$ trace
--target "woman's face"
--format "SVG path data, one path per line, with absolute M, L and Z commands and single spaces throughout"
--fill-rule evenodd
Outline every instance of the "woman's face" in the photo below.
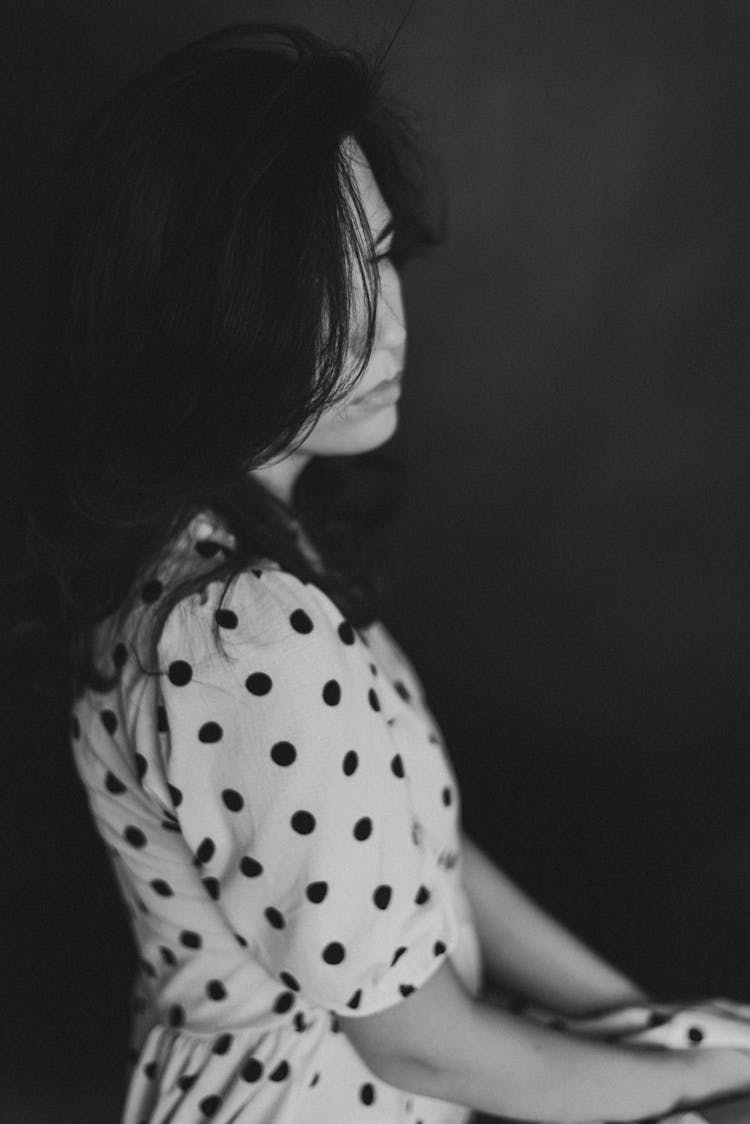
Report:
M 251 470 L 253 476 L 286 502 L 290 502 L 296 477 L 312 456 L 359 454 L 378 447 L 392 436 L 398 424 L 397 404 L 406 352 L 406 330 L 400 278 L 388 254 L 393 242 L 392 215 L 381 194 L 371 169 L 360 147 L 352 141 L 348 146 L 352 173 L 360 194 L 364 214 L 369 225 L 378 260 L 380 287 L 373 345 L 370 358 L 356 386 L 343 401 L 323 411 L 305 439 L 290 453 L 278 460 Z M 361 279 L 355 279 L 358 289 L 354 293 L 354 327 L 347 361 L 355 369 L 364 332 L 365 312 Z
M 379 446 L 392 436 L 398 423 L 398 399 L 406 352 L 406 330 L 400 278 L 388 255 L 393 240 L 392 217 L 361 148 L 352 142 L 349 147 L 352 173 L 357 186 L 376 250 L 380 282 L 374 341 L 370 359 L 358 383 L 344 401 L 324 411 L 297 451 L 309 455 L 357 454 Z M 361 292 L 355 292 L 355 322 L 364 325 L 364 308 Z M 357 362 L 357 330 L 349 348 L 351 363 Z

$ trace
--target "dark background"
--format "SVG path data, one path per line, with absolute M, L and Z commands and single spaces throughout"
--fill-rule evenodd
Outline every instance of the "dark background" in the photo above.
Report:
M 389 533 L 395 589 L 387 619 L 424 681 L 462 784 L 464 825 L 506 870 L 585 938 L 660 995 L 675 998 L 723 993 L 750 1000 L 750 761 L 748 753 L 748 477 L 750 424 L 748 282 L 750 2 L 418 0 L 391 53 L 392 86 L 418 108 L 429 148 L 439 157 L 451 207 L 447 245 L 406 274 L 411 353 L 395 447 L 410 467 L 410 487 L 403 511 Z M 132 949 L 103 850 L 92 828 L 64 738 L 13 667 L 3 670 L 3 928 L 9 947 L 3 962 L 3 1118 L 18 1124 L 115 1124 L 119 1114 Z M 21 390 L 34 338 L 58 165 L 77 125 L 105 96 L 167 50 L 229 22 L 254 17 L 298 19 L 325 36 L 366 46 L 388 41 L 406 3 L 159 0 L 67 0 L 63 3 L 15 3 L 4 54 L 8 165 L 3 182 L 4 348 L 3 471 L 12 505 Z

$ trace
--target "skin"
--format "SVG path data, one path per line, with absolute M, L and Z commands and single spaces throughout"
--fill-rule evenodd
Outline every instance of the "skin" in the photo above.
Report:
M 400 375 L 405 363 L 407 338 L 401 282 L 395 267 L 387 255 L 393 243 L 393 232 L 387 230 L 393 219 L 361 147 L 352 141 L 348 146 L 350 165 L 378 256 L 376 264 L 380 275 L 380 294 L 378 302 L 374 345 L 370 359 L 359 381 L 344 401 L 323 412 L 305 440 L 293 451 L 284 457 L 252 470 L 252 475 L 286 503 L 290 503 L 295 480 L 312 456 L 359 454 L 380 446 L 392 436 L 398 425 L 398 402 L 380 406 L 355 401 L 373 389 L 380 381 Z

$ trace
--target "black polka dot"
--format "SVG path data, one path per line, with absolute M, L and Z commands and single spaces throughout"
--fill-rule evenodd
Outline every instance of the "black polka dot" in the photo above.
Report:
M 281 970 L 280 975 L 281 980 L 290 988 L 295 991 L 300 991 L 300 985 L 296 978 L 291 973 Z
M 144 1065 L 143 1070 L 144 1074 L 149 1080 L 153 1080 L 155 1078 L 157 1071 L 157 1066 L 156 1062 L 152 1060 Z
M 179 823 L 174 817 L 163 819 L 161 826 L 163 829 L 174 832 L 180 832 L 181 830 Z
M 699 1028 L 695 1026 L 692 1026 L 688 1029 L 687 1036 L 691 1044 L 698 1044 L 703 1041 L 704 1035 L 703 1031 Z
M 433 954 L 436 956 L 440 956 L 446 952 L 446 946 L 444 942 L 439 940 L 434 943 L 433 949 Z
M 149 604 L 154 602 L 159 599 L 163 592 L 163 585 L 158 579 L 154 578 L 146 582 L 142 587 L 141 594 L 144 603 Z
M 165 881 L 161 879 L 154 879 L 149 883 L 154 891 L 161 896 L 166 897 L 173 896 L 173 891 L 170 885 Z
M 185 1074 L 179 1078 L 177 1084 L 181 1091 L 186 1092 L 194 1085 L 198 1077 L 198 1074 Z
M 299 1011 L 295 1013 L 293 1021 L 295 1029 L 298 1033 L 304 1032 L 307 1028 L 305 1021 L 303 1012 Z
M 238 624 L 238 618 L 235 612 L 231 610 L 223 608 L 218 608 L 214 615 L 217 623 L 220 627 L 231 630 L 237 628 Z
M 225 1055 L 229 1050 L 233 1042 L 233 1035 L 228 1033 L 222 1033 L 213 1045 L 212 1053 L 219 1055 Z
M 74 713 L 71 717 L 71 731 L 72 735 L 75 739 L 79 739 L 81 734 L 81 729 L 79 719 Z
M 280 994 L 275 1001 L 273 1007 L 275 1013 L 284 1013 L 292 1007 L 295 1001 L 293 993 L 289 991 L 287 991 Z
M 199 933 L 193 931 L 185 930 L 180 933 L 179 941 L 183 946 L 192 949 L 197 949 L 202 947 L 202 939 Z
M 442 801 L 445 806 L 449 806 L 452 800 L 452 796 L 451 789 L 447 786 L 442 789 Z
M 340 684 L 334 679 L 327 681 L 323 689 L 322 695 L 325 703 L 330 706 L 334 706 L 338 705 L 341 699 L 341 689 Z
M 269 1074 L 269 1080 L 276 1082 L 280 1082 L 288 1077 L 290 1070 L 289 1063 L 283 1059 Z
M 212 744 L 221 740 L 223 736 L 223 731 L 221 726 L 215 721 L 209 721 L 200 726 L 198 733 L 199 741 L 204 744 Z
M 309 634 L 313 629 L 313 622 L 305 611 L 301 609 L 297 609 L 291 614 L 289 619 L 293 629 L 299 633 L 304 634 Z
M 185 1021 L 185 1012 L 183 1007 L 179 1004 L 174 1004 L 169 1008 L 168 1015 L 168 1021 L 170 1026 L 175 1027 L 181 1027 Z
M 206 877 L 201 880 L 207 891 L 213 900 L 218 900 L 220 896 L 220 884 L 218 879 L 214 877 Z
M 260 672 L 254 672 L 246 677 L 245 684 L 246 689 L 252 694 L 256 696 L 263 696 L 269 693 L 272 687 L 272 680 L 266 673 Z
M 105 786 L 109 792 L 115 795 L 119 795 L 126 791 L 126 787 L 123 782 L 112 773 L 108 771 L 105 778 Z
M 111 735 L 113 735 L 117 729 L 118 725 L 117 717 L 112 710 L 105 708 L 100 713 L 100 719 L 107 732 Z
M 271 749 L 270 754 L 273 761 L 280 766 L 289 766 L 295 761 L 297 754 L 296 748 L 291 742 L 281 741 L 274 744 Z
M 144 834 L 140 829 L 129 824 L 124 831 L 124 837 L 133 847 L 141 848 L 145 846 L 147 842 L 146 836 Z
M 241 1071 L 241 1076 L 246 1082 L 253 1083 L 259 1080 L 263 1073 L 263 1065 L 258 1059 L 251 1057 L 246 1062 Z
M 361 1086 L 359 1094 L 361 1102 L 365 1105 L 372 1105 L 375 1099 L 375 1091 L 374 1086 L 368 1082 Z
M 375 712 L 380 711 L 380 702 L 377 693 L 374 688 L 370 688 L 368 692 L 368 700 L 371 707 Z
M 338 965 L 345 959 L 345 949 L 341 943 L 335 941 L 330 943 L 323 949 L 322 957 L 325 962 L 331 965 Z
M 277 929 L 283 929 L 285 926 L 285 919 L 279 910 L 274 907 L 267 907 L 264 912 L 265 917 L 272 926 Z
M 406 946 L 401 946 L 396 949 L 391 962 L 391 966 L 395 965 L 402 955 L 407 951 Z
M 176 963 L 176 958 L 174 952 L 169 948 L 165 946 L 159 946 L 159 952 L 164 963 L 169 966 L 174 966 Z
M 291 825 L 294 831 L 303 835 L 309 834 L 314 830 L 316 823 L 314 816 L 309 812 L 305 810 L 299 810 L 292 815 L 291 820 Z
M 205 837 L 200 844 L 195 855 L 195 861 L 199 864 L 204 864 L 210 861 L 215 852 L 215 842 L 209 837 Z
M 377 676 L 378 672 L 377 666 L 373 663 L 372 662 L 369 664 L 369 668 L 373 676 Z
M 263 872 L 263 868 L 262 864 L 253 858 L 245 855 L 240 862 L 240 871 L 247 877 L 256 878 Z
M 168 732 L 169 728 L 167 714 L 165 707 L 161 704 L 157 704 L 157 728 L 158 732 L 163 733 Z
M 209 1117 L 214 1116 L 221 1106 L 221 1097 L 214 1094 L 202 1099 L 199 1104 L 200 1109 L 204 1116 Z
M 148 765 L 145 757 L 137 752 L 134 754 L 139 780 L 141 780 L 147 771 Z
M 375 904 L 379 909 L 383 910 L 387 908 L 390 902 L 392 895 L 392 888 L 388 885 L 383 884 L 383 885 L 378 886 L 373 895 L 373 900 Z
M 404 778 L 404 768 L 402 759 L 399 753 L 392 758 L 390 765 L 393 774 L 398 778 Z
M 235 932 L 234 936 L 236 940 L 240 947 L 244 948 L 248 948 L 248 943 L 246 939 L 241 935 Z
M 410 701 L 411 695 L 409 691 L 401 680 L 394 680 L 394 687 L 401 698 L 405 701 Z
M 416 904 L 420 905 L 426 903 L 430 897 L 430 891 L 423 885 L 421 885 L 418 890 L 414 900 Z
M 239 812 L 244 806 L 244 799 L 240 793 L 233 789 L 224 789 L 222 792 L 222 798 L 223 802 L 228 809 L 233 812 Z
M 341 1029 L 340 1022 L 338 1016 L 333 1012 L 331 1012 L 331 1016 L 330 1027 L 332 1033 L 336 1034 L 340 1033 Z
M 115 647 L 113 653 L 113 662 L 117 668 L 121 668 L 127 660 L 127 647 L 120 641 Z
M 202 557 L 208 559 L 216 556 L 221 549 L 221 544 L 215 541 L 208 539 L 195 541 L 194 546 L 197 553 Z
M 403 997 L 407 997 L 412 994 L 415 990 L 414 985 L 404 984 L 399 984 L 399 991 Z
M 183 660 L 175 660 L 169 665 L 168 672 L 168 677 L 172 684 L 176 686 L 183 686 L 189 683 L 192 678 L 192 668 L 190 664 Z
M 338 634 L 343 643 L 349 645 L 353 645 L 355 642 L 355 635 L 354 630 L 351 624 L 348 620 L 342 620 L 338 627 Z
M 310 1082 L 310 1087 L 311 1087 L 315 1086 L 318 1082 L 320 1077 L 320 1073 L 316 1071 L 316 1073 Z
M 356 751 L 350 750 L 345 755 L 342 766 L 345 775 L 350 776 L 356 771 L 359 759 Z
M 370 817 L 361 817 L 356 823 L 353 830 L 354 837 L 360 841 L 364 841 L 371 835 L 373 826 Z
M 141 969 L 147 977 L 154 978 L 157 976 L 157 971 L 153 964 L 151 964 L 146 958 L 141 958 L 139 962 Z
M 227 992 L 225 987 L 221 981 L 217 979 L 212 979 L 207 982 L 206 987 L 206 992 L 209 998 L 215 1001 L 219 1001 L 225 999 L 227 996 Z
M 357 989 L 350 999 L 347 1002 L 346 1006 L 352 1009 L 357 1009 L 360 1004 L 362 993 L 362 989 Z
M 325 881 L 316 881 L 309 884 L 306 889 L 306 895 L 311 902 L 318 904 L 324 900 L 328 891 L 328 883 Z
M 183 797 L 181 790 L 172 784 L 168 784 L 168 788 L 174 807 L 178 807 L 182 803 Z

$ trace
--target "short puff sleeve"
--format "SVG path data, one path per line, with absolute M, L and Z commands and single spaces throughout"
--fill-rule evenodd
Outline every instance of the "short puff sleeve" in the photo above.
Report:
M 458 940 L 458 926 L 442 868 L 415 828 L 411 783 L 381 705 L 368 647 L 323 592 L 278 569 L 241 574 L 219 608 L 220 583 L 209 585 L 202 604 L 196 596 L 179 603 L 168 619 L 159 644 L 161 666 L 166 669 L 161 688 L 169 733 L 165 767 L 169 783 L 181 791 L 180 826 L 186 841 L 215 884 L 216 904 L 233 930 L 242 935 L 265 969 L 285 985 L 297 988 L 310 1003 L 349 1017 L 374 1013 L 405 998 L 435 973 Z M 209 629 L 218 620 L 226 658 L 217 650 Z

